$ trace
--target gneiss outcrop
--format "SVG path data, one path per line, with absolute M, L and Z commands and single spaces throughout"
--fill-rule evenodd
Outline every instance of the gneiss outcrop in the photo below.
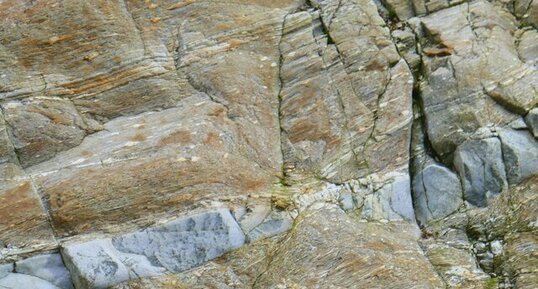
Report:
M 177 0 L 114 1 L 0 0 L 0 288 L 70 289 L 267 288 L 535 288 L 538 283 L 538 1 L 305 0 Z

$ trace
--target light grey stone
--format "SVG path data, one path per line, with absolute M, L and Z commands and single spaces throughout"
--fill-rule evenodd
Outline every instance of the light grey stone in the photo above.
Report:
M 355 204 L 351 192 L 347 190 L 344 191 L 343 190 L 339 197 L 339 202 L 340 206 L 343 210 L 348 211 L 352 210 L 355 208 Z
M 155 228 L 149 228 L 135 233 L 119 236 L 109 239 L 102 239 L 83 243 L 67 245 L 62 250 L 68 269 L 71 271 L 76 288 L 106 288 L 112 285 L 134 278 L 154 276 L 169 272 L 178 272 L 189 269 L 200 264 L 223 254 L 244 244 L 245 237 L 238 224 L 227 209 L 217 209 L 217 210 L 205 212 L 179 219 Z
M 519 118 L 509 123 L 509 126 L 513 129 L 519 130 L 526 129 L 527 129 L 527 124 L 526 124 L 524 119 L 523 118 Z
M 239 220 L 239 224 L 245 234 L 247 234 L 253 229 L 264 221 L 264 219 L 268 216 L 271 211 L 271 205 L 269 202 L 264 204 L 257 204 L 249 206 L 245 215 Z
M 6 276 L 0 280 L 0 288 L 5 289 L 64 289 L 59 287 L 58 287 L 51 283 L 45 280 L 30 275 L 14 273 L 11 273 Z
M 113 246 L 110 239 L 103 239 L 79 244 L 71 245 L 64 247 L 62 252 L 67 266 L 73 277 L 73 281 L 77 289 L 98 288 L 105 288 L 111 285 L 125 281 L 129 279 L 129 269 L 121 261 L 117 255 L 117 251 Z
M 177 220 L 160 227 L 148 229 L 140 232 L 113 238 L 112 242 L 115 248 L 122 252 L 147 256 L 153 265 L 163 267 L 172 272 L 177 272 L 185 270 L 217 257 L 230 250 L 240 247 L 245 241 L 244 235 L 240 227 L 227 209 L 219 209 L 219 210 L 197 214 L 184 219 Z
M 293 224 L 293 220 L 289 214 L 289 213 L 285 211 L 273 210 L 262 223 L 248 233 L 247 237 L 250 242 L 277 235 L 285 232 L 289 230 Z
M 520 57 L 527 62 L 534 62 L 538 61 L 538 31 L 535 29 L 529 29 L 523 31 L 521 36 L 519 38 L 518 52 Z
M 495 240 L 490 243 L 491 251 L 494 255 L 501 255 L 503 252 L 503 245 L 502 241 L 498 240 Z
M 457 175 L 445 167 L 437 164 L 430 164 L 414 176 L 413 185 L 414 201 L 417 219 L 424 225 L 430 220 L 443 218 L 449 215 L 458 209 L 463 204 L 461 183 Z
M 409 176 L 405 173 L 393 173 L 390 177 L 390 179 L 377 190 L 372 193 L 365 196 L 362 213 L 362 217 L 367 219 L 396 221 L 403 220 L 414 222 L 415 220 L 415 216 L 412 201 Z
M 13 272 L 14 267 L 12 263 L 7 263 L 9 264 L 1 264 L 0 267 L 0 278 L 2 278 L 6 276 L 10 273 Z
M 501 144 L 498 138 L 488 138 L 480 140 L 469 140 L 458 146 L 455 152 L 454 165 L 462 180 L 464 199 L 475 206 L 483 207 L 487 206 L 488 199 L 500 193 L 506 188 L 507 184 L 505 172 L 505 167 L 502 158 Z
M 529 128 L 529 129 L 536 139 L 537 137 L 538 139 L 538 108 L 533 108 L 535 109 L 530 110 L 525 118 L 525 120 Z
M 19 273 L 34 276 L 50 282 L 63 289 L 73 289 L 73 286 L 69 272 L 64 265 L 60 254 L 56 253 L 52 254 L 45 254 L 25 259 L 16 263 L 16 273 Z
M 525 131 L 517 131 L 510 129 L 500 129 L 498 130 L 502 145 L 503 157 L 506 169 L 507 177 L 509 184 L 517 184 L 529 177 L 538 174 L 538 142 L 533 138 L 529 132 Z

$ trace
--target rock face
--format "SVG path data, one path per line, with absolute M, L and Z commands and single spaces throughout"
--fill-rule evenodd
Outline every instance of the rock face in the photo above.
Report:
M 538 270 L 533 254 L 536 243 L 536 187 L 538 172 L 538 1 L 523 0 L 505 1 L 395 0 L 148 0 L 144 1 L 50 0 L 0 0 L 0 287 L 81 289 L 100 288 L 437 288 L 533 288 Z
M 417 242 L 421 232 L 414 225 L 404 222 L 396 222 L 388 224 L 372 222 L 361 222 L 359 218 L 350 216 L 335 205 L 323 205 L 317 209 L 308 210 L 300 217 L 297 226 L 288 233 L 285 237 L 256 245 L 225 256 L 225 258 L 188 272 L 163 278 L 135 281 L 113 288 L 166 288 L 171 285 L 175 288 L 353 288 L 406 288 L 416 286 L 423 288 L 441 288 L 443 283 L 423 254 Z M 379 240 L 378 236 L 385 236 L 389 239 Z M 420 266 L 421 271 L 411 271 Z M 335 242 L 335 235 L 341 240 Z

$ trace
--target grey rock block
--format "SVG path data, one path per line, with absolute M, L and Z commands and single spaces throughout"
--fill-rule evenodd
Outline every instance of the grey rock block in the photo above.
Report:
M 468 140 L 461 144 L 455 151 L 454 165 L 462 180 L 464 199 L 475 206 L 483 207 L 487 206 L 488 199 L 502 192 L 507 185 L 504 163 L 502 159 L 501 142 L 496 138 L 488 138 L 479 140 Z
M 438 164 L 429 164 L 421 171 L 416 173 L 413 179 L 413 193 L 416 217 L 422 224 L 426 224 L 430 220 L 443 218 L 449 215 L 458 209 L 463 204 L 462 189 L 461 183 L 457 175 L 445 167 Z
M 0 278 L 2 278 L 8 275 L 8 274 L 13 272 L 14 268 L 13 264 L 11 263 L 7 263 L 9 264 L 1 264 L 0 267 Z
M 54 254 L 45 254 L 25 259 L 16 263 L 16 272 L 22 274 L 31 275 L 50 282 L 60 288 L 65 289 L 74 289 L 69 272 L 64 265 L 60 254 L 56 253 Z
M 538 108 L 533 108 L 535 109 L 530 110 L 527 115 L 526 114 L 525 120 L 529 128 L 529 129 L 536 139 L 537 137 L 538 139 Z
M 72 273 L 74 282 L 77 289 L 104 288 L 135 278 L 154 276 L 169 272 L 178 272 L 189 269 L 221 255 L 244 244 L 245 237 L 241 229 L 228 210 L 224 209 L 213 210 L 173 221 L 158 227 L 146 229 L 135 233 L 123 235 L 108 239 L 103 239 L 82 243 L 64 246 L 62 251 L 67 266 Z
M 14 273 L 11 273 L 1 279 L 0 280 L 0 288 L 5 289 L 64 289 L 59 287 L 58 287 L 51 283 L 45 280 L 30 275 Z
M 399 221 L 404 220 L 412 222 L 415 222 L 415 216 L 412 201 L 409 176 L 405 173 L 393 173 L 390 177 L 390 179 L 377 190 L 372 193 L 365 196 L 364 203 L 362 210 L 362 217 L 373 220 L 380 220 Z
M 528 128 L 526 122 L 525 124 L 525 120 L 522 118 L 517 118 L 517 119 L 509 123 L 509 125 L 512 129 L 519 130 L 525 130 Z
M 538 142 L 533 138 L 529 132 L 525 131 L 517 131 L 509 129 L 500 129 L 498 130 L 502 145 L 503 157 L 506 169 L 507 177 L 509 184 L 517 184 L 529 177 L 538 174 Z
M 293 224 L 293 220 L 287 211 L 283 211 L 273 210 L 262 223 L 248 233 L 247 237 L 250 242 L 277 235 L 285 232 L 289 230 Z
M 132 254 L 124 254 L 116 249 L 113 245 L 111 239 L 101 239 L 84 243 L 66 246 L 63 250 L 63 254 L 68 268 L 71 272 L 75 285 L 77 289 L 82 288 L 104 288 L 134 278 L 155 276 L 167 272 L 164 268 L 152 266 L 147 258 L 144 256 Z
M 341 208 L 345 211 L 350 211 L 354 209 L 355 209 L 355 204 L 352 193 L 349 191 L 344 191 L 340 194 L 339 199 L 339 204 Z

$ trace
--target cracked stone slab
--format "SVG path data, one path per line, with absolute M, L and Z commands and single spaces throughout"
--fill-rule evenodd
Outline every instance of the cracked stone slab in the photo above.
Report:
M 253 229 L 264 221 L 265 218 L 270 214 L 271 210 L 271 206 L 270 202 L 265 202 L 267 203 L 249 205 L 246 209 L 246 213 L 238 219 L 238 223 L 239 223 L 243 231 L 247 234 Z
M 245 243 L 245 237 L 238 224 L 227 209 L 219 209 L 182 218 L 157 227 L 147 229 L 134 233 L 106 239 L 99 239 L 83 243 L 63 245 L 62 251 L 67 267 L 70 271 L 77 289 L 104 288 L 135 278 L 156 276 L 168 272 L 178 272 L 189 269 L 239 247 Z

